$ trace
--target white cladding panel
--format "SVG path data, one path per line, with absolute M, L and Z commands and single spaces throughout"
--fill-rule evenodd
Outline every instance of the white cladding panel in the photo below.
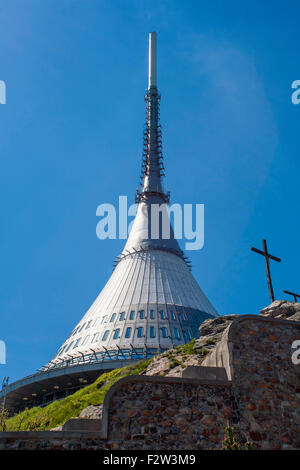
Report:
M 154 328 L 155 338 L 149 338 L 146 344 L 167 344 L 170 348 L 170 318 L 168 321 L 160 319 L 157 309 L 161 308 L 170 313 L 170 308 L 174 307 L 190 309 L 207 313 L 217 317 L 217 313 L 206 297 L 183 260 L 175 254 L 158 250 L 150 250 L 129 255 L 121 260 L 116 267 L 107 283 L 102 291 L 68 339 L 60 349 L 57 357 L 62 358 L 88 352 L 92 350 L 103 350 L 103 346 L 108 348 L 129 346 L 140 347 L 144 345 L 151 326 Z M 168 333 L 169 338 L 157 338 L 157 331 L 165 326 Z M 155 319 L 151 320 L 149 311 L 151 305 L 156 307 Z M 139 319 L 139 310 L 144 310 L 146 319 Z M 137 331 L 139 327 L 143 328 L 143 337 L 137 337 Z M 129 339 L 125 338 L 127 328 L 131 328 Z M 106 340 L 102 340 L 105 331 L 109 331 Z M 130 311 L 134 311 L 134 319 L 130 320 Z M 120 329 L 119 335 L 114 339 L 117 329 Z M 119 315 L 124 311 L 123 320 Z M 180 324 L 178 320 L 178 328 L 180 331 Z M 192 330 L 189 335 L 194 336 Z

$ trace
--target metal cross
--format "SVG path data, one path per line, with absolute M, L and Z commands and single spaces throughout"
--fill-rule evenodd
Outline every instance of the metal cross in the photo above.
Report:
M 271 302 L 271 303 L 274 302 L 274 295 L 270 272 L 269 259 L 276 260 L 274 261 L 281 262 L 281 259 L 274 256 L 268 253 L 267 248 L 267 244 L 265 239 L 263 239 L 263 251 L 253 247 L 251 247 L 251 250 L 264 256 L 265 257 L 265 261 L 267 278 L 268 285 Z
M 295 293 L 293 293 L 289 291 L 284 290 L 283 292 L 287 294 L 291 295 L 295 298 L 294 299 L 295 304 L 297 301 L 297 297 L 299 297 L 300 299 L 300 295 Z

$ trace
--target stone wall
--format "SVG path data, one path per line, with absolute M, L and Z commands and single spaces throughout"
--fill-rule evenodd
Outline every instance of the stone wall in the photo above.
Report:
M 102 422 L 95 422 L 95 430 L 79 431 L 81 420 L 73 420 L 72 426 L 67 424 L 62 432 L 0 433 L 0 449 L 25 448 L 64 449 L 217 449 L 221 447 L 225 428 L 228 423 L 233 426 L 240 442 L 251 440 L 257 449 L 300 449 L 300 365 L 294 365 L 291 360 L 292 352 L 291 346 L 294 340 L 300 339 L 300 322 L 274 319 L 252 316 L 240 316 L 226 329 L 218 346 L 204 361 L 204 367 L 199 367 L 199 378 L 179 378 L 151 376 L 133 376 L 124 378 L 113 385 L 106 396 L 103 408 Z M 224 377 L 225 372 L 229 380 L 205 379 L 205 372 L 211 378 L 212 367 L 225 368 L 224 374 L 216 374 L 216 377 Z
M 261 449 L 300 448 L 300 365 L 293 364 L 291 356 L 293 351 L 291 347 L 294 340 L 300 339 L 300 323 L 291 321 L 257 318 L 241 317 L 229 330 L 227 346 L 231 349 L 231 360 L 232 378 L 235 392 L 239 398 L 239 406 L 240 416 L 239 429 L 247 433 L 250 437 Z

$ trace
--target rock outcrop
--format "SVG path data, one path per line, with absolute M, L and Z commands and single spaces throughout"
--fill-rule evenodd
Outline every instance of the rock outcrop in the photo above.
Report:
M 91 405 L 82 410 L 82 411 L 79 416 L 79 418 L 92 419 L 102 419 L 103 405 L 104 404 L 99 404 L 101 405 Z
M 300 303 L 294 303 L 289 301 L 283 300 L 277 300 L 265 308 L 260 311 L 260 315 L 268 317 L 281 319 L 285 319 L 293 321 L 300 321 Z
M 195 342 L 194 349 L 198 350 L 204 347 L 210 351 L 215 348 L 215 347 L 220 340 L 222 336 L 225 329 L 229 327 L 232 322 L 236 319 L 240 317 L 240 315 L 225 315 L 221 316 L 211 319 L 206 320 L 200 325 L 199 330 L 199 339 Z

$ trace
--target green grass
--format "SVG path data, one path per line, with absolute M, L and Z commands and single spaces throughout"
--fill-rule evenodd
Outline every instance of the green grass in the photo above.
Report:
M 205 345 L 215 345 L 216 344 L 216 340 L 212 339 L 208 339 L 205 343 Z
M 132 366 L 116 369 L 110 372 L 102 374 L 94 383 L 83 388 L 71 395 L 63 399 L 54 402 L 43 408 L 39 407 L 35 407 L 24 411 L 8 419 L 6 423 L 7 431 L 49 430 L 54 427 L 61 425 L 71 418 L 78 417 L 83 409 L 90 405 L 98 405 L 103 403 L 106 393 L 112 385 L 122 377 L 133 375 L 138 375 L 146 369 L 152 360 L 150 359 L 138 363 Z
M 175 349 L 176 352 L 183 355 L 189 355 L 198 354 L 198 351 L 194 349 L 194 344 L 195 346 L 196 339 L 192 339 L 190 342 L 184 345 L 177 346 Z

